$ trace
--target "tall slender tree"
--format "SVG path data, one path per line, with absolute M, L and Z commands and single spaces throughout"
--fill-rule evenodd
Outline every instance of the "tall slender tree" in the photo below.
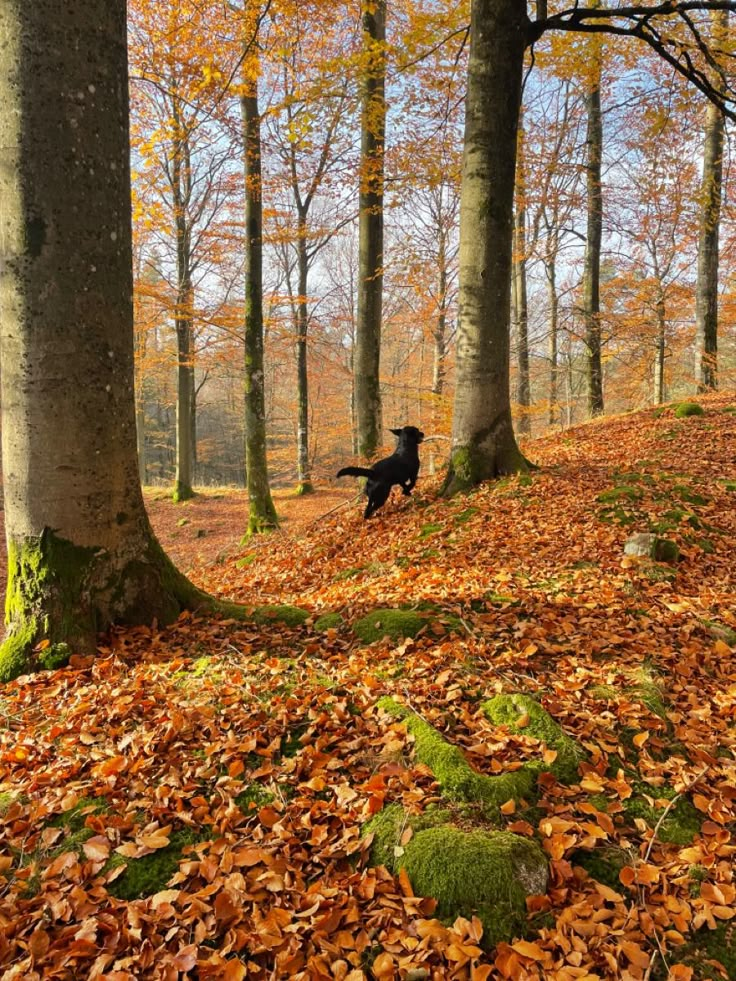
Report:
M 701 212 L 698 251 L 696 302 L 695 380 L 699 393 L 714 390 L 718 387 L 717 359 L 718 351 L 718 301 L 720 216 L 722 199 L 724 134 L 724 114 L 718 106 L 710 102 L 706 109 L 704 133 L 703 166 L 701 189 Z M 712 37 L 715 44 L 722 45 L 728 32 L 728 10 L 714 10 L 712 17 Z
M 361 83 L 361 153 L 359 207 L 359 277 L 354 362 L 355 402 L 359 452 L 368 460 L 374 456 L 381 442 L 380 357 L 382 312 L 384 228 L 383 211 L 384 183 L 384 147 L 386 112 L 385 89 L 386 57 L 385 47 L 386 25 L 386 0 L 362 0 L 363 48 Z
M 590 58 L 585 100 L 587 117 L 586 156 L 587 228 L 582 291 L 587 367 L 588 411 L 591 416 L 601 415 L 604 411 L 600 290 L 601 256 L 603 221 L 602 161 L 603 151 L 603 120 L 601 102 L 602 57 L 600 39 L 596 36 L 590 43 Z
M 255 20 L 250 20 L 252 14 L 247 4 L 243 10 L 244 28 L 243 86 L 240 98 L 242 123 L 245 191 L 245 344 L 244 349 L 246 482 L 249 500 L 248 536 L 275 528 L 278 522 L 270 491 L 268 476 L 266 436 L 263 306 L 263 224 L 261 146 L 261 118 L 258 102 L 258 81 L 259 65 L 257 43 L 260 24 L 260 11 L 256 11 Z
M 4 0 L 0 7 L 0 138 L 3 160 L 0 176 L 3 272 L 0 293 L 3 466 L 8 565 L 6 639 L 0 651 L 0 679 L 5 680 L 30 668 L 60 663 L 73 651 L 94 652 L 97 633 L 113 623 L 143 623 L 172 621 L 183 607 L 209 601 L 170 564 L 152 534 L 143 504 L 137 464 L 133 379 L 132 266 L 125 0 L 90 0 L 85 4 L 61 5 L 52 0 Z

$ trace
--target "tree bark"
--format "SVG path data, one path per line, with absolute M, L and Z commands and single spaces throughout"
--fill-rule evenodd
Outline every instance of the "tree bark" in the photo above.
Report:
M 520 434 L 528 435 L 531 430 L 529 412 L 531 401 L 529 356 L 528 311 L 526 272 L 526 180 L 524 160 L 523 127 L 520 120 L 519 130 L 516 189 L 516 204 L 514 226 L 514 259 L 513 268 L 514 312 L 517 341 L 517 401 L 519 416 L 517 429 Z
M 549 316 L 549 338 L 548 345 L 550 365 L 549 372 L 549 404 L 548 421 L 551 426 L 560 420 L 559 401 L 559 298 L 557 292 L 557 275 L 558 233 L 556 229 L 551 234 L 548 253 L 544 261 L 550 311 Z
M 661 405 L 665 400 L 665 365 L 666 343 L 666 305 L 661 283 L 659 283 L 656 305 L 656 325 L 657 329 L 655 347 L 653 401 L 655 405 Z
M 297 333 L 296 341 L 297 357 L 297 398 L 298 402 L 297 465 L 298 476 L 297 494 L 306 494 L 312 492 L 309 456 L 309 402 L 307 349 L 308 319 L 307 294 L 309 265 L 307 246 L 307 232 L 306 215 L 299 214 L 298 226 L 297 256 L 298 270 Z
M 193 458 L 192 443 L 194 406 L 193 321 L 194 290 L 192 280 L 191 225 L 187 212 L 191 197 L 192 176 L 189 161 L 188 135 L 182 131 L 180 101 L 173 81 L 174 90 L 171 96 L 171 104 L 175 127 L 171 164 L 171 186 L 174 209 L 174 229 L 176 240 L 177 291 L 175 314 L 175 324 L 177 343 L 176 461 L 175 485 L 172 497 L 176 503 L 193 498 Z
M 514 0 L 473 0 L 466 108 L 460 215 L 459 271 L 459 314 L 456 365 L 456 381 L 451 458 L 443 489 L 447 495 L 492 477 L 529 467 L 518 447 L 512 429 L 509 380 L 509 343 L 514 183 L 524 50 L 528 23 L 524 5 Z
M 374 457 L 381 443 L 380 356 L 382 318 L 384 141 L 386 113 L 385 92 L 385 34 L 386 0 L 372 0 L 363 4 L 363 40 L 365 61 L 361 84 L 361 154 L 359 208 L 359 274 L 354 364 L 354 382 L 359 451 L 368 461 Z
M 241 100 L 244 152 L 245 186 L 245 343 L 244 361 L 245 399 L 245 433 L 246 481 L 249 499 L 249 516 L 246 537 L 277 527 L 277 518 L 270 491 L 267 468 L 264 369 L 262 258 L 263 221 L 262 216 L 261 144 L 257 81 L 249 80 Z
M 603 139 L 600 86 L 601 82 L 600 54 L 596 51 L 594 55 L 593 76 L 586 97 L 587 123 L 586 150 L 587 231 L 583 283 L 583 312 L 587 352 L 588 409 L 591 416 L 601 415 L 604 410 L 601 346 L 600 295 L 600 272 L 603 207 L 601 173 Z
M 718 332 L 719 231 L 722 194 L 724 119 L 722 112 L 712 103 L 707 103 L 704 136 L 704 150 L 696 289 L 695 378 L 698 392 L 714 391 L 718 387 L 717 364 Z M 728 11 L 713 11 L 712 17 L 714 39 L 723 41 L 728 29 Z
M 126 21 L 125 0 L 91 0 L 84 4 L 61 5 L 54 0 L 5 0 L 0 6 L 0 208 L 3 218 L 0 248 L 4 262 L 0 293 L 5 514 L 8 549 L 7 632 L 0 654 L 0 681 L 36 667 L 62 664 L 71 651 L 94 652 L 97 633 L 112 624 L 173 620 L 183 607 L 208 600 L 170 564 L 152 535 L 143 502 L 136 459 Z

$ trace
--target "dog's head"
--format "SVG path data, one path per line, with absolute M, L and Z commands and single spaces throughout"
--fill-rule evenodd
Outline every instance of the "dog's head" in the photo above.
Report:
M 391 429 L 390 431 L 399 438 L 400 442 L 412 443 L 418 445 L 424 440 L 424 433 L 414 426 L 405 426 L 398 429 Z

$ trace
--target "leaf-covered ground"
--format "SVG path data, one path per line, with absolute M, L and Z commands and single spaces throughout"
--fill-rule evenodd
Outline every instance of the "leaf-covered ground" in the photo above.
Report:
M 397 496 L 369 523 L 356 502 L 315 521 L 351 491 L 281 502 L 286 530 L 243 549 L 237 541 L 246 519 L 243 497 L 209 497 L 183 507 L 153 498 L 151 515 L 163 543 L 201 586 L 257 609 L 253 624 L 186 616 L 170 628 L 120 632 L 100 643 L 99 657 L 7 685 L 0 693 L 0 979 L 211 979 L 566 979 L 736 978 L 734 851 L 736 847 L 736 404 L 723 396 L 703 400 L 705 414 L 677 420 L 671 407 L 589 424 L 526 447 L 541 469 L 446 502 L 426 478 L 411 501 Z M 501 774 L 550 751 L 524 732 L 491 724 L 479 706 L 501 691 L 532 694 L 586 753 L 575 784 L 565 785 L 542 773 L 534 806 L 513 800 L 501 809 L 509 830 L 540 840 L 551 864 L 548 892 L 530 899 L 527 933 L 489 950 L 478 918 L 439 921 L 432 898 L 413 896 L 409 879 L 371 866 L 362 824 L 393 801 L 418 814 L 440 798 L 431 770 L 416 761 L 406 726 L 376 705 L 387 693 L 437 728 L 481 774 Z M 423 625 L 416 637 L 363 643 L 353 628 L 370 612 L 401 609 L 417 612 Z M 654 531 L 681 547 L 675 565 L 623 555 L 624 541 L 635 531 Z M 378 634 L 394 626 L 391 611 L 374 615 Z M 290 611 L 269 609 L 284 604 L 307 610 L 307 620 Z

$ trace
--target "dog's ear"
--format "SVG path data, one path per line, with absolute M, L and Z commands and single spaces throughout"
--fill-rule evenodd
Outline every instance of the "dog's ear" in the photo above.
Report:
M 399 437 L 401 436 L 403 431 L 402 429 L 397 429 L 394 428 L 390 429 L 390 432 Z

